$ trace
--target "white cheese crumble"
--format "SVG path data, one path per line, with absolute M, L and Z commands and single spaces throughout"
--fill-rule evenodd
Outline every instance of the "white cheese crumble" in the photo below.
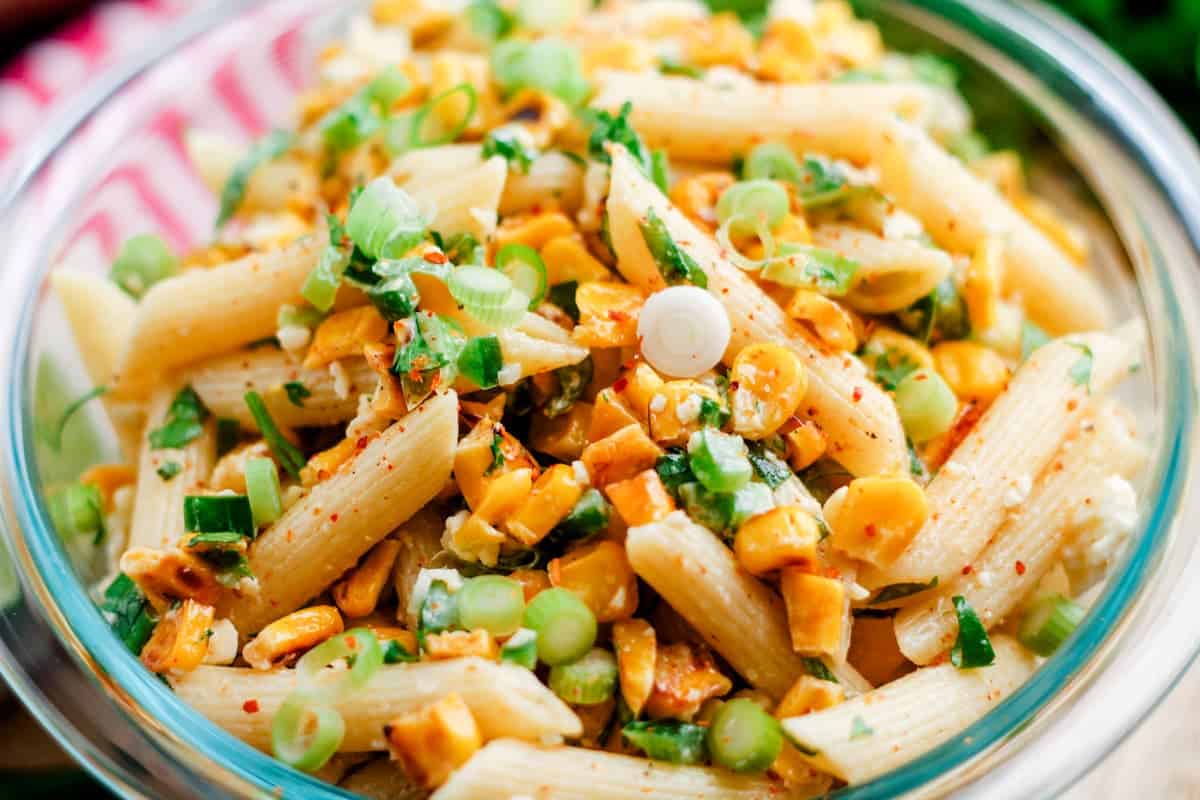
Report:
M 276 337 L 283 349 L 290 354 L 297 355 L 308 345 L 311 339 L 311 330 L 303 325 L 291 324 L 282 326 L 276 331 Z
M 950 478 L 959 478 L 967 476 L 970 471 L 962 464 L 953 460 L 949 460 L 942 466 L 940 471 Z
M 790 20 L 805 26 L 811 25 L 815 20 L 815 12 L 813 0 L 772 0 L 769 7 L 768 16 L 769 20 Z
M 338 398 L 344 400 L 349 399 L 351 390 L 351 383 L 349 375 L 340 361 L 335 360 L 329 364 L 328 370 L 334 382 L 334 392 Z
M 1137 499 L 1136 492 L 1130 483 L 1119 475 L 1111 475 L 1103 481 L 1098 492 L 1092 498 L 1092 502 L 1082 506 L 1075 520 L 1076 536 L 1072 545 L 1064 548 L 1063 553 L 1068 569 L 1075 570 L 1106 567 L 1117 557 L 1137 522 Z
M 590 486 L 590 475 L 584 463 L 580 460 L 574 460 L 571 465 L 576 482 L 585 486 Z
M 1025 503 L 1031 493 L 1032 487 L 1032 477 L 1028 474 L 1022 474 L 1016 478 L 1005 492 L 1002 499 L 1003 504 L 1006 509 L 1013 509 L 1018 507 Z
M 882 227 L 883 238 L 890 240 L 920 239 L 925 232 L 921 223 L 916 217 L 901 209 L 893 209 L 884 219 Z
M 204 664 L 223 665 L 229 665 L 236 659 L 238 648 L 238 633 L 233 623 L 227 619 L 218 619 L 213 622 L 210 635 L 207 642 L 207 651 L 203 660 Z
M 521 379 L 523 372 L 522 365 L 518 362 L 514 362 L 505 365 L 498 370 L 497 375 L 498 384 L 502 386 L 510 386 L 515 384 Z
M 419 573 L 412 589 L 407 610 L 410 615 L 419 615 L 429 589 L 434 581 L 441 581 L 445 583 L 450 593 L 455 593 L 461 589 L 464 584 L 464 578 L 457 570 L 448 568 L 427 569 L 423 568 Z
M 677 404 L 675 411 L 676 418 L 682 425 L 687 425 L 695 421 L 699 418 L 702 407 L 702 397 L 695 393 L 690 393 L 683 401 Z
M 652 398 L 648 406 L 650 412 L 655 413 L 660 413 L 665 410 L 668 402 L 666 396 L 662 394 L 655 394 Z

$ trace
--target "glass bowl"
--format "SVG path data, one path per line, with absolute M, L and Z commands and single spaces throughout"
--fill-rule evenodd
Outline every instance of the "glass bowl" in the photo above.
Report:
M 94 84 L 89 96 L 47 128 L 0 190 L 0 332 L 0 517 L 19 583 L 0 580 L 0 670 L 13 690 L 71 754 L 119 795 L 160 797 L 268 796 L 345 797 L 347 793 L 296 772 L 228 736 L 179 701 L 112 636 L 79 575 L 89 568 L 74 561 L 49 524 L 43 490 L 114 448 L 112 437 L 89 432 L 88 411 L 70 427 L 64 454 L 40 446 L 34 433 L 56 394 L 70 398 L 87 389 L 60 313 L 45 292 L 44 276 L 53 264 L 102 271 L 125 236 L 155 229 L 178 249 L 206 239 L 216 207 L 182 157 L 181 134 L 192 121 L 248 139 L 286 118 L 293 96 L 303 87 L 313 56 L 348 8 L 335 0 L 209 3 Z M 1085 191 L 1084 207 L 1106 227 L 1107 281 L 1124 272 L 1137 279 L 1119 292 L 1124 309 L 1147 321 L 1149 349 L 1139 382 L 1153 454 L 1142 483 L 1140 524 L 1121 563 L 1095 599 L 1082 627 L 1022 688 L 962 734 L 898 770 L 839 794 L 845 798 L 932 797 L 954 791 L 965 797 L 1047 797 L 1060 792 L 1095 764 L 1153 708 L 1190 664 L 1200 643 L 1200 583 L 1184 579 L 1197 569 L 1196 493 L 1192 488 L 1197 360 L 1197 271 L 1200 267 L 1200 160 L 1194 143 L 1151 89 L 1091 37 L 1045 8 L 983 0 L 866 0 L 860 10 L 879 21 L 893 43 L 951 54 L 961 63 L 984 129 L 1035 136 L 1054 153 L 1046 162 Z

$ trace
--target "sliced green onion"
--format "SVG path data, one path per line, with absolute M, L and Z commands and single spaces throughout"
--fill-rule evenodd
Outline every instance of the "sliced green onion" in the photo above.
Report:
M 520 629 L 525 607 L 524 591 L 520 583 L 510 578 L 498 575 L 483 575 L 468 580 L 457 594 L 460 625 L 466 630 L 485 629 L 498 638 L 508 636 Z
M 414 149 L 438 146 L 456 141 L 471 123 L 476 113 L 478 102 L 478 96 L 474 86 L 468 83 L 461 83 L 430 99 L 412 116 L 409 132 L 409 146 Z M 431 114 L 438 104 L 460 93 L 467 97 L 467 109 L 463 117 L 447 130 L 430 138 L 424 138 L 422 132 Z
M 325 318 L 325 314 L 314 307 L 307 305 L 296 306 L 288 304 L 280 307 L 276 319 L 277 328 L 281 328 L 294 326 L 315 329 Z
M 694 259 L 675 242 L 668 230 L 665 223 L 651 208 L 645 221 L 639 224 L 643 239 L 665 281 L 670 285 L 689 283 L 702 288 L 707 288 L 707 275 Z
M 644 752 L 648 758 L 669 763 L 689 765 L 703 764 L 709 757 L 707 743 L 708 727 L 696 724 L 673 720 L 635 721 L 627 723 L 622 729 L 622 736 L 631 744 Z
M 247 459 L 244 469 L 248 499 L 255 527 L 261 527 L 279 519 L 283 512 L 278 470 L 273 460 L 265 457 Z
M 54 424 L 40 429 L 46 442 L 54 451 L 59 452 L 62 448 L 64 432 L 68 424 L 74 415 L 90 401 L 103 395 L 108 392 L 108 386 L 98 386 L 91 389 L 75 400 L 68 404 L 59 416 Z
M 566 702 L 575 705 L 594 705 L 604 702 L 613 696 L 617 681 L 618 671 L 616 659 L 611 652 L 598 648 L 593 648 L 580 659 L 567 663 L 554 665 L 549 672 L 548 684 L 552 691 Z
M 991 665 L 995 659 L 995 654 L 986 630 L 976 613 L 963 596 L 957 595 L 952 597 L 959 623 L 958 635 L 950 655 L 952 664 L 961 669 L 979 668 Z
M 558 391 L 546 401 L 542 408 L 542 413 L 548 418 L 554 418 L 568 412 L 582 396 L 592 380 L 594 373 L 594 364 L 590 355 L 577 364 L 565 366 L 553 371 L 558 384 Z
M 507 37 L 512 31 L 516 24 L 515 18 L 494 0 L 473 0 L 468 6 L 465 13 L 469 24 L 472 31 L 482 38 L 494 41 Z
M 316 678 L 320 672 L 333 663 L 343 659 L 353 664 L 333 689 L 324 688 L 326 696 L 333 698 L 345 693 L 363 689 L 383 664 L 384 658 L 383 650 L 373 632 L 365 628 L 357 628 L 333 636 L 303 655 L 297 663 L 295 668 L 302 685 L 316 685 Z
M 415 312 L 420 299 L 420 294 L 410 274 L 402 273 L 389 278 L 373 286 L 369 287 L 366 291 L 368 297 L 379 312 L 389 322 L 393 322 L 411 317 Z
M 447 284 L 452 296 L 461 305 L 474 308 L 498 308 L 508 302 L 513 291 L 513 281 L 504 272 L 484 266 L 471 264 L 458 267 L 450 273 Z
M 525 608 L 524 626 L 536 632 L 539 658 L 545 663 L 551 666 L 568 663 L 581 658 L 591 649 L 595 641 L 597 630 L 597 622 L 593 612 L 574 594 L 565 588 L 551 588 L 538 593 Z
M 97 541 L 102 537 L 104 530 L 103 503 L 99 489 L 93 484 L 78 483 L 65 486 L 53 493 L 48 500 L 48 508 L 52 522 L 60 537 L 65 541 L 83 537 Z
M 184 447 L 203 433 L 204 428 L 203 424 L 210 414 L 200 398 L 190 386 L 185 386 L 176 396 L 169 407 L 162 426 L 149 432 L 148 439 L 153 449 L 178 449 Z
M 798 197 L 806 207 L 815 207 L 829 205 L 845 199 L 853 188 L 837 166 L 828 160 L 812 157 L 806 157 L 801 168 L 801 174 L 795 182 Z
M 321 768 L 337 751 L 345 735 L 345 723 L 340 714 L 326 704 L 326 699 L 320 692 L 309 690 L 298 690 L 291 693 L 277 711 L 271 725 L 273 751 L 277 759 L 299 770 L 311 772 Z
M 833 251 L 806 245 L 787 243 L 781 245 L 776 256 L 765 261 L 761 274 L 762 278 L 788 287 L 812 289 L 828 296 L 840 297 L 848 293 L 854 284 L 854 279 L 860 267 L 859 263 Z
M 347 218 L 346 230 L 350 238 L 365 255 L 374 258 L 386 258 L 400 256 L 420 243 L 424 238 L 426 222 L 419 207 L 413 198 L 397 186 L 390 177 L 382 176 L 373 180 L 354 201 Z
M 465 310 L 478 321 L 488 325 L 504 328 L 514 325 L 523 319 L 528 311 L 530 299 L 523 293 L 514 289 L 500 306 L 479 306 L 471 304 L 464 304 Z
M 670 174 L 669 159 L 665 150 L 657 150 L 652 152 L 651 156 L 650 177 L 657 187 L 665 194 L 669 193 L 670 183 Z
M 463 337 L 443 318 L 428 312 L 421 312 L 405 322 L 408 334 L 407 342 L 398 350 L 391 370 L 400 377 L 408 407 L 415 407 L 439 385 L 446 385 L 453 381 L 456 371 L 456 364 L 464 345 Z
M 271 417 L 261 396 L 255 390 L 244 394 L 244 399 L 259 430 L 271 451 L 279 462 L 294 478 L 299 479 L 301 470 L 308 462 L 301 451 L 285 438 Z
M 895 315 L 897 322 L 905 332 L 923 342 L 934 340 L 954 340 L 967 338 L 971 332 L 965 301 L 957 289 L 953 278 L 949 277 L 940 283 L 931 293 Z
M 757 145 L 744 159 L 741 178 L 749 180 L 765 179 L 770 180 L 781 180 L 793 183 L 799 183 L 804 174 L 799 162 L 791 149 L 782 143 L 771 142 Z
M 500 661 L 510 663 L 532 670 L 536 667 L 538 658 L 537 651 L 537 633 L 527 628 L 521 628 L 501 646 L 500 655 Z
M 1051 341 L 1051 337 L 1041 328 L 1028 320 L 1023 320 L 1021 326 L 1021 361 L 1024 362 L 1037 349 Z
M 677 450 L 671 450 L 658 458 L 655 469 L 666 488 L 674 494 L 677 494 L 679 487 L 686 483 L 695 482 L 695 477 L 691 470 L 688 457 L 685 452 Z
M 514 169 L 523 174 L 527 174 L 537 154 L 536 150 L 525 141 L 521 126 L 513 125 L 495 129 L 488 133 L 482 144 L 481 154 L 485 160 L 497 155 L 503 157 L 508 163 L 510 169 Z
M 733 492 L 712 492 L 698 482 L 690 482 L 679 485 L 678 494 L 685 511 L 694 521 L 718 534 L 735 530 L 752 517 L 770 510 L 774 505 L 773 495 L 765 483 L 748 483 Z
M 786 190 L 777 182 L 764 179 L 739 182 L 723 192 L 718 202 L 716 211 L 719 222 L 723 224 L 732 220 L 731 232 L 737 235 L 748 235 L 754 231 L 754 227 L 734 218 L 764 221 L 769 229 L 777 227 L 787 215 L 789 208 L 789 200 Z
M 782 749 L 783 737 L 779 723 L 756 703 L 747 698 L 736 698 L 722 705 L 713 719 L 708 731 L 707 742 L 714 763 L 736 772 L 761 772 L 769 768 L 774 762 Z
M 365 92 L 369 99 L 379 105 L 385 112 L 411 89 L 411 84 L 407 76 L 395 66 L 387 66 L 365 87 Z
M 530 298 L 529 309 L 533 310 L 542 302 L 547 290 L 547 273 L 545 265 L 539 253 L 531 247 L 517 242 L 503 246 L 498 252 L 495 261 L 497 269 L 509 277 L 512 282 L 513 287 Z
M 420 608 L 418 620 L 418 640 L 423 647 L 425 636 L 430 633 L 439 633 L 458 626 L 459 622 L 457 595 L 451 591 L 447 583 L 442 580 L 435 580 L 430 583 Z
M 459 373 L 471 381 L 481 389 L 491 388 L 498 384 L 500 370 L 503 366 L 503 356 L 499 341 L 493 334 L 468 340 L 458 359 L 457 365 Z
M 289 131 L 275 130 L 255 142 L 237 163 L 222 190 L 216 227 L 220 228 L 236 213 L 242 202 L 252 173 L 262 164 L 277 159 L 289 150 L 295 142 L 295 135 Z
M 101 608 L 112 616 L 109 623 L 114 633 L 133 654 L 138 655 L 151 636 L 157 621 L 153 608 L 137 585 L 125 573 L 120 573 L 107 588 L 104 593 Z
M 775 507 L 774 499 L 771 489 L 765 483 L 748 483 L 733 493 L 732 506 L 730 513 L 730 528 L 735 530 L 751 518 L 760 514 L 765 513 Z
M 312 306 L 316 313 L 323 315 L 332 308 L 343 276 L 349 266 L 351 257 L 343 245 L 345 232 L 338 218 L 332 215 L 327 215 L 330 242 L 321 253 L 317 264 L 307 277 L 301 289 L 301 295 Z M 276 319 L 281 328 L 285 320 L 282 318 L 283 308 L 293 308 L 292 306 L 284 306 Z
M 577 49 L 557 39 L 545 38 L 533 42 L 511 39 L 501 42 L 492 49 L 491 64 L 493 78 L 507 95 L 522 89 L 538 89 L 558 97 L 571 106 L 579 106 L 585 101 L 591 90 L 583 71 L 582 60 Z
M 554 31 L 563 27 L 583 11 L 584 5 L 577 0 L 518 0 L 517 15 L 523 26 L 533 31 L 544 32 Z
M 411 653 L 397 640 L 387 640 L 383 645 L 383 664 L 412 663 L 419 661 L 419 657 L 416 653 Z
M 1040 598 L 1025 614 L 1018 629 L 1018 639 L 1028 649 L 1040 656 L 1049 657 L 1067 640 L 1087 614 L 1083 607 L 1060 594 Z
M 184 528 L 190 532 L 234 532 L 252 539 L 255 534 L 255 527 L 249 499 L 243 495 L 209 495 L 207 496 L 185 496 L 184 501 Z
M 689 466 L 696 477 L 705 488 L 714 492 L 734 492 L 749 482 L 754 472 L 747 456 L 747 449 L 742 437 L 731 434 L 726 434 L 712 428 L 705 428 L 692 434 L 688 442 Z
M 916 443 L 926 442 L 943 433 L 951 427 L 957 414 L 958 402 L 954 392 L 942 377 L 932 370 L 919 369 L 910 373 L 897 384 L 895 391 L 895 402 L 906 433 Z
M 154 234 L 141 234 L 130 238 L 122 246 L 110 269 L 110 279 L 127 293 L 135 298 L 141 298 L 148 289 L 160 281 L 175 274 L 178 270 L 178 261 L 162 239 Z

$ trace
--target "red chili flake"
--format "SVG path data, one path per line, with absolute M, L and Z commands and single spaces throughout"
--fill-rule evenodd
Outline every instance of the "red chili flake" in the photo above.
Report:
M 859 402 L 862 398 L 863 392 L 861 387 L 856 386 L 853 391 L 852 396 L 853 402 Z
M 423 257 L 425 261 L 435 264 L 442 264 L 447 263 L 448 259 L 446 255 L 437 251 L 430 251 L 425 253 Z
M 877 535 L 878 531 L 876 525 L 872 523 L 869 523 L 864 530 L 865 535 L 869 538 L 873 538 Z
M 1026 565 L 1021 561 L 1019 560 L 1015 562 L 1015 570 L 1018 575 L 1024 575 L 1026 571 Z
M 739 381 L 731 381 L 729 385 L 729 391 L 737 391 L 740 385 Z
M 242 708 L 245 713 L 257 713 L 260 709 L 259 702 L 255 699 L 251 699 L 243 702 Z
M 613 387 L 614 392 L 619 393 L 623 392 L 627 388 L 629 380 L 625 377 L 620 377 L 614 382 Z
M 915 381 L 926 381 L 929 377 L 928 373 L 924 373 L 922 372 L 913 377 Z
M 973 566 L 969 564 L 962 567 L 961 574 L 965 576 L 970 574 L 973 570 Z
M 362 436 L 357 439 L 356 444 L 356 448 L 360 450 L 364 449 L 368 445 L 369 441 L 368 437 Z
M 337 513 L 332 513 L 329 518 L 331 522 L 335 523 L 337 522 L 339 518 L 339 514 Z
M 630 318 L 628 313 L 618 310 L 609 310 L 608 315 L 609 319 L 616 322 L 622 322 L 626 321 Z

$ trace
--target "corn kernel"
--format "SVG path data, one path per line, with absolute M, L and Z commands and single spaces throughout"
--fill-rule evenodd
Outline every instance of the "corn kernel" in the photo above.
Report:
M 477 423 L 468 435 L 459 442 L 455 456 L 454 477 L 464 498 L 471 509 L 477 509 L 484 496 L 485 489 L 494 480 L 509 471 L 526 468 L 536 471 L 537 466 L 532 457 L 520 442 L 505 430 L 503 426 L 489 418 L 484 418 Z M 497 464 L 497 452 L 501 460 Z
M 711 17 L 705 22 L 700 22 L 691 28 L 685 42 L 687 61 L 701 67 L 724 66 L 742 67 L 748 64 L 754 52 L 755 44 L 754 37 L 733 13 L 720 13 Z
M 792 318 L 808 325 L 821 343 L 834 350 L 853 352 L 857 347 L 857 340 L 853 318 L 842 306 L 817 292 L 801 289 L 796 292 L 786 309 L 788 315 Z
M 809 83 L 817 78 L 818 72 L 815 60 L 798 57 L 784 44 L 776 40 L 764 40 L 760 48 L 756 75 L 762 80 L 781 83 Z
M 456 693 L 450 693 L 436 702 L 417 711 L 399 716 L 383 728 L 392 757 L 399 762 L 402 770 L 409 779 L 428 789 L 433 789 L 445 782 L 452 772 L 467 761 L 483 744 L 481 732 L 465 701 Z
M 191 671 L 202 663 L 208 650 L 208 642 L 214 617 L 214 607 L 188 599 L 179 606 L 167 612 L 157 624 L 151 637 L 141 651 L 140 658 L 144 665 L 153 672 L 159 673 L 170 672 L 179 673 Z
M 613 273 L 590 253 L 582 239 L 574 235 L 554 236 L 539 251 L 547 270 L 547 283 L 551 286 L 573 281 L 580 285 L 592 282 L 613 282 Z
M 675 502 L 655 470 L 648 469 L 631 478 L 621 482 L 609 483 L 605 488 L 605 494 L 627 526 L 631 527 L 660 521 L 675 510 Z
M 495 245 L 498 250 L 511 243 L 520 243 L 539 251 L 551 240 L 559 237 L 572 236 L 575 232 L 575 226 L 565 214 L 559 211 L 551 211 L 532 215 L 518 215 L 506 218 L 500 225 L 495 234 Z
M 592 409 L 588 435 L 588 442 L 595 442 L 606 437 L 627 426 L 639 424 L 638 420 L 615 390 L 611 388 L 606 388 L 598 393 Z
M 552 585 L 573 591 L 592 611 L 600 623 L 629 618 L 637 608 L 638 600 L 637 577 L 629 563 L 624 547 L 610 540 L 602 540 L 584 545 L 562 557 L 550 562 L 548 572 Z
M 504 527 L 507 533 L 527 547 L 532 547 L 542 540 L 572 509 L 583 493 L 584 488 L 577 480 L 573 469 L 569 465 L 559 464 L 549 468 L 540 476 L 525 500 L 506 521 Z
M 673 203 L 692 221 L 702 228 L 711 232 L 716 231 L 719 222 L 716 211 L 717 202 L 724 191 L 734 184 L 735 178 L 730 172 L 710 172 L 683 179 L 677 182 L 671 189 L 669 195 Z
M 215 606 L 221 594 L 221 588 L 211 567 L 203 560 L 191 554 L 175 550 L 162 550 L 140 547 L 133 547 L 126 551 L 120 558 L 120 568 L 143 592 L 160 613 L 164 612 L 174 600 L 193 599 L 202 604 Z
M 935 369 L 933 357 L 928 348 L 913 338 L 888 327 L 877 326 L 872 329 L 864 348 L 864 359 L 870 367 L 879 359 L 886 359 L 888 364 L 896 366 L 906 361 L 920 369 Z
M 530 601 L 540 592 L 552 587 L 548 573 L 543 570 L 519 569 L 512 572 L 509 577 L 521 584 L 526 602 Z
M 749 519 L 738 530 L 733 547 L 740 565 L 754 575 L 762 575 L 784 567 L 794 567 L 801 570 L 813 571 L 817 565 L 817 545 L 820 539 L 820 530 L 814 518 L 796 506 L 777 507 Z
M 414 633 L 404 628 L 390 625 L 380 625 L 369 621 L 362 624 L 373 633 L 378 641 L 382 644 L 394 641 L 409 654 L 416 655 L 419 651 L 418 641 Z
M 689 720 L 695 715 L 706 700 L 726 695 L 732 688 L 732 682 L 717 669 L 710 653 L 702 646 L 685 642 L 658 647 L 655 668 L 654 687 L 644 707 L 647 716 L 653 719 L 669 718 Z
M 283 663 L 288 659 L 310 649 L 343 631 L 344 627 L 341 615 L 334 606 L 322 605 L 301 609 L 269 624 L 244 646 L 242 656 L 251 667 L 260 670 L 269 670 Z
M 576 303 L 580 313 L 580 321 L 572 333 L 573 340 L 578 344 L 588 347 L 635 347 L 638 343 L 637 330 L 639 317 L 645 298 L 637 288 L 627 284 L 611 282 L 591 282 L 579 287 L 576 294 Z
M 846 612 L 845 587 L 841 580 L 811 574 L 793 566 L 781 570 L 780 589 L 785 601 L 793 650 L 808 655 L 832 655 L 840 649 L 843 631 L 843 616 Z
M 756 440 L 772 435 L 795 413 L 807 389 L 807 373 L 796 355 L 791 351 L 777 344 L 761 342 L 744 347 L 737 355 L 730 370 L 732 417 L 734 431 L 746 438 Z
M 882 568 L 890 566 L 908 546 L 928 518 L 928 504 L 922 488 L 907 477 L 870 476 L 856 479 L 830 497 L 824 508 L 825 518 L 831 530 L 831 543 L 839 551 Z
M 976 250 L 966 271 L 961 293 L 965 301 L 972 330 L 976 332 L 983 332 L 993 327 L 997 320 L 1004 261 L 1004 241 L 997 237 L 989 237 L 983 241 Z
M 1009 378 L 1009 371 L 1002 357 L 987 347 L 970 341 L 948 341 L 938 345 L 932 350 L 937 371 L 942 375 L 958 397 L 963 400 L 989 403 L 1002 393 L 1007 386 Z
M 674 380 L 666 383 L 653 395 L 648 406 L 648 426 L 651 438 L 660 444 L 682 446 L 686 444 L 692 433 L 703 427 L 701 420 L 702 403 L 705 399 L 722 406 L 722 400 L 716 389 L 694 380 Z
M 787 448 L 787 457 L 789 465 L 793 470 L 798 472 L 810 466 L 825 454 L 828 444 L 826 436 L 817 424 L 810 420 L 804 420 L 794 428 L 786 433 L 784 437 Z
M 366 344 L 383 340 L 389 331 L 388 323 L 371 304 L 338 312 L 325 319 L 315 331 L 312 343 L 302 365 L 307 369 L 317 369 L 339 359 L 361 355 Z
M 649 407 L 653 398 L 665 384 L 663 380 L 646 362 L 638 362 L 634 369 L 623 374 L 614 385 L 618 395 L 641 423 L 647 426 L 649 417 Z
M 653 690 L 657 655 L 657 640 L 654 628 L 644 620 L 633 618 L 615 622 L 612 629 L 612 640 L 618 663 L 621 691 L 625 701 L 635 717 L 639 715 Z
M 610 483 L 626 480 L 655 465 L 662 451 L 645 433 L 639 425 L 630 425 L 588 446 L 581 455 L 581 460 L 587 469 L 593 485 L 601 488 Z
M 589 441 L 588 436 L 592 421 L 593 405 L 578 400 L 567 412 L 551 419 L 543 414 L 535 415 L 531 426 L 529 441 L 533 449 L 563 461 L 572 461 L 578 458 Z
M 346 617 L 353 618 L 366 616 L 374 612 L 380 596 L 391 576 L 393 567 L 401 547 L 400 542 L 393 539 L 385 539 L 374 546 L 364 560 L 348 576 L 333 587 L 332 594 L 338 607 Z
M 409 31 L 413 44 L 418 45 L 427 43 L 449 29 L 453 24 L 455 17 L 452 13 L 416 0 L 374 0 L 371 7 L 371 17 L 376 24 L 403 27 Z
M 425 635 L 425 651 L 430 660 L 446 660 L 465 657 L 479 657 L 491 660 L 497 659 L 499 655 L 499 644 L 488 630 L 480 628 L 470 631 L 449 631 Z
M 775 716 L 780 719 L 798 716 L 830 708 L 844 701 L 845 691 L 839 684 L 807 675 L 803 675 L 798 678 L 779 703 L 774 712 Z
M 313 456 L 301 470 L 301 482 L 306 487 L 310 487 L 329 478 L 345 465 L 350 462 L 359 450 L 357 438 L 346 438 L 334 446 Z

